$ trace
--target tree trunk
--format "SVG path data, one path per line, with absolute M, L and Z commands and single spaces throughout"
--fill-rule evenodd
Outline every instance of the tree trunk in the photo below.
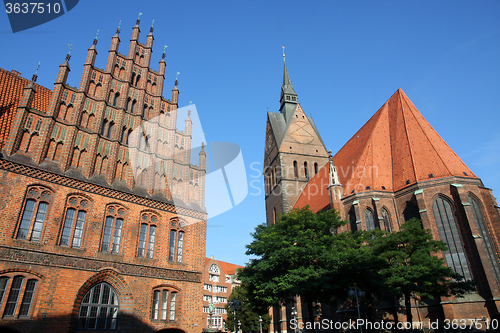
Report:
M 407 320 L 410 324 L 411 325 L 413 320 L 412 316 L 411 307 L 411 296 L 412 295 L 404 293 L 405 301 L 405 305 Z
M 311 332 L 315 332 L 314 326 L 313 303 L 312 301 L 307 301 L 308 315 L 308 322 L 312 323 L 311 324 L 312 329 Z

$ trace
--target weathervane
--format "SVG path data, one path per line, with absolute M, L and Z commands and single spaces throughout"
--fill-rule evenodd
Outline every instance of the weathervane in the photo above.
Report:
M 117 34 L 120 33 L 121 21 L 120 19 L 118 27 L 116 32 Z
M 99 32 L 99 30 L 98 28 L 95 38 L 97 40 Z
M 136 20 L 140 20 L 140 16 L 142 15 L 142 12 L 139 12 L 138 19 Z
M 69 50 L 68 55 L 70 55 L 71 54 L 72 44 L 66 44 L 69 46 Z
M 285 48 L 286 47 L 282 46 L 283 52 L 283 58 L 285 62 Z
M 180 72 L 177 72 L 176 75 L 176 82 L 178 79 L 178 75 L 179 77 Z
M 35 72 L 35 75 L 37 75 L 37 73 L 40 67 L 40 62 L 38 62 L 38 64 L 37 68 Z
M 168 46 L 166 45 L 164 45 L 163 53 L 165 53 L 165 51 Z

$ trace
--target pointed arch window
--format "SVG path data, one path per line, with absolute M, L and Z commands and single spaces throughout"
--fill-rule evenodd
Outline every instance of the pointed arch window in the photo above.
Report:
M 476 200 L 473 196 L 469 194 L 468 196 L 468 200 L 471 205 L 472 210 L 474 217 L 475 223 L 478 230 L 485 246 L 487 256 L 489 260 L 496 279 L 498 284 L 500 285 L 500 267 L 499 262 L 497 257 L 486 225 L 482 212 L 481 207 L 478 200 Z
M 385 231 L 390 232 L 392 231 L 391 228 L 390 222 L 389 215 L 388 211 L 384 208 L 383 208 L 381 213 L 382 219 L 384 225 Z
M 110 122 L 106 132 L 106 136 L 107 138 L 111 138 L 113 130 L 114 124 L 113 120 L 112 122 Z
M 113 105 L 113 107 L 117 107 L 119 99 L 120 93 L 118 92 L 114 94 Z
M 129 111 L 130 106 L 131 102 L 131 98 L 129 96 L 126 101 L 126 104 L 125 111 Z
M 87 199 L 76 196 L 73 196 L 68 199 L 67 206 L 64 223 L 59 245 L 63 246 L 67 246 L 75 248 L 81 248 L 87 211 L 89 207 L 89 202 Z
M 449 201 L 439 196 L 433 203 L 433 212 L 436 222 L 440 238 L 443 241 L 447 243 L 448 250 L 444 251 L 447 265 L 457 273 L 463 276 L 467 280 L 471 280 L 472 278 L 471 270 L 469 265 L 457 222 L 455 218 L 453 206 Z
M 106 119 L 104 119 L 102 123 L 101 130 L 101 135 L 104 136 L 105 136 L 107 129 L 108 120 Z
M 308 164 L 307 162 L 304 162 L 304 173 L 305 179 L 309 179 L 309 175 Z
M 369 230 L 373 230 L 375 229 L 374 216 L 373 212 L 370 209 L 366 209 L 364 214 L 366 230 L 369 231 Z
M 316 175 L 318 172 L 318 163 L 314 163 L 314 171 Z
M 298 171 L 298 166 L 297 161 L 295 161 L 293 162 L 294 172 L 294 176 L 296 180 L 299 178 Z
M 80 305 L 78 323 L 78 329 L 91 330 L 115 330 L 117 326 L 117 316 L 119 309 L 119 301 L 118 296 L 114 288 L 107 283 L 103 282 L 96 285 L 86 293 Z
M 357 219 L 355 210 L 354 206 L 352 206 L 349 212 L 349 216 L 351 231 L 354 232 L 358 230 L 357 225 Z

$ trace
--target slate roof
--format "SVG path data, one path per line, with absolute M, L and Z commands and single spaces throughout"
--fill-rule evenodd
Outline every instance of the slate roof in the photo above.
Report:
M 478 178 L 438 134 L 422 115 L 402 90 L 398 89 L 391 97 L 339 151 L 333 158 L 341 182 L 344 187 L 344 197 L 352 194 L 372 190 L 395 192 L 418 182 L 454 176 L 473 178 Z M 296 207 L 302 207 L 308 204 L 312 207 L 323 208 L 329 197 L 328 191 L 318 191 L 314 184 L 321 183 L 328 185 L 328 175 L 329 169 L 327 164 L 319 173 L 312 178 L 297 201 Z

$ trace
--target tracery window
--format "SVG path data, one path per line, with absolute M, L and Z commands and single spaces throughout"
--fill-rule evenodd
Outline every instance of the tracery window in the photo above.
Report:
M 119 206 L 113 205 L 107 206 L 105 221 L 104 229 L 102 239 L 101 252 L 109 252 L 114 254 L 118 254 L 120 249 L 121 236 L 125 214 L 125 209 Z
M 495 253 L 495 251 L 484 219 L 479 201 L 475 199 L 472 195 L 468 195 L 468 200 L 471 206 L 473 213 L 476 226 L 485 245 L 486 253 L 492 267 L 496 280 L 500 285 L 500 267 L 498 259 Z
M 49 204 L 51 201 L 51 193 L 48 189 L 41 187 L 35 186 L 29 188 L 26 195 L 25 202 L 20 223 L 17 232 L 16 238 L 21 239 L 38 242 L 41 240 L 42 233 L 44 224 L 48 210 Z
M 366 230 L 368 231 L 370 230 L 374 230 L 375 228 L 374 217 L 373 213 L 370 209 L 366 209 L 364 214 Z
M 69 246 L 75 248 L 80 248 L 82 244 L 82 241 L 87 211 L 89 207 L 89 202 L 87 199 L 77 196 L 73 196 L 68 199 L 67 204 L 66 214 L 65 215 L 64 224 L 59 244 L 62 246 Z
M 96 285 L 88 291 L 82 300 L 80 307 L 78 322 L 78 329 L 91 330 L 115 330 L 117 325 L 117 316 L 119 309 L 119 301 L 117 293 L 112 286 L 107 283 L 103 282 Z
M 385 231 L 390 232 L 391 232 L 391 228 L 388 211 L 384 208 L 383 207 L 381 214 L 384 225 Z
M 154 258 L 154 252 L 156 233 L 158 218 L 156 215 L 149 213 L 144 213 L 141 217 L 139 240 L 137 256 L 142 258 L 146 257 L 150 259 Z
M 461 237 L 457 222 L 455 218 L 453 207 L 449 201 L 439 196 L 433 203 L 433 212 L 436 222 L 440 238 L 443 241 L 447 243 L 448 250 L 444 251 L 447 265 L 457 273 L 463 276 L 467 280 L 471 280 L 472 278 L 471 270 L 467 259 L 464 246 Z

